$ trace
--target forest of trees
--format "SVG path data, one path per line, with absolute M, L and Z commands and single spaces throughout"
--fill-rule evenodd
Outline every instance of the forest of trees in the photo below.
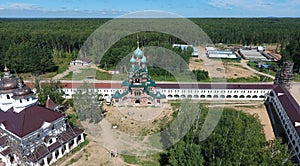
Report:
M 172 147 L 168 149 L 168 153 L 164 157 L 164 164 L 179 165 L 264 165 L 272 164 L 275 165 L 291 164 L 289 160 L 291 156 L 285 144 L 282 144 L 280 140 L 266 142 L 262 130 L 257 117 L 255 116 L 250 117 L 244 113 L 232 110 L 225 110 L 221 119 L 217 127 L 207 140 L 203 141 L 199 141 L 198 136 L 205 116 L 208 110 L 203 109 L 201 113 L 201 117 L 199 122 L 195 123 L 190 132 L 180 141 Z M 57 59 L 72 59 L 76 58 L 81 47 L 92 32 L 110 19 L 0 19 L 0 69 L 2 70 L 5 64 L 13 71 L 20 73 L 25 73 L 29 72 L 35 75 L 48 72 L 59 72 L 62 63 L 69 62 L 65 60 L 61 61 Z M 268 43 L 277 43 L 282 45 L 283 60 L 290 60 L 295 62 L 294 71 L 298 73 L 300 66 L 300 19 L 295 18 L 194 18 L 190 19 L 205 31 L 214 43 L 253 45 Z M 96 94 L 92 93 L 88 93 L 87 86 L 77 92 L 74 97 L 77 100 L 82 102 L 75 102 L 74 105 L 80 119 L 96 123 L 102 119 L 101 111 L 97 104 Z M 103 60 L 99 63 L 100 67 L 113 68 L 122 59 L 136 48 L 137 34 L 133 34 L 124 38 L 113 45 L 105 54 Z M 169 49 L 179 54 L 185 62 L 188 62 L 190 50 L 184 51 L 172 48 L 171 45 L 175 43 L 181 43 L 181 40 L 173 36 L 167 34 L 152 32 L 139 32 L 141 46 L 157 46 Z M 55 89 L 51 86 L 40 89 L 37 88 L 42 106 L 45 102 L 48 94 L 57 103 L 62 103 L 62 97 L 57 98 L 54 96 L 62 96 L 62 92 L 56 90 L 58 87 L 54 85 Z M 155 67 L 151 67 L 149 72 L 166 75 L 172 75 L 167 71 Z M 207 79 L 207 73 L 200 71 L 193 71 L 196 76 L 202 79 Z M 178 70 L 184 70 L 180 63 Z M 89 107 L 91 100 L 95 102 Z M 198 129 L 194 130 L 196 125 Z
M 60 58 L 67 58 L 63 62 L 76 58 L 81 47 L 88 37 L 100 26 L 110 19 L 0 19 L 0 70 L 6 64 L 11 70 L 19 73 L 30 72 L 34 74 L 38 74 L 53 71 L 58 71 L 61 66 L 61 61 L 56 60 Z M 277 43 L 287 45 L 292 42 L 299 43 L 300 35 L 300 19 L 296 18 L 192 18 L 191 20 L 204 30 L 214 43 L 237 44 L 253 45 L 267 43 Z M 119 41 L 104 54 L 106 58 L 101 61 L 100 66 L 110 68 L 114 67 L 120 59 L 129 54 L 136 46 L 136 33 Z M 152 32 L 139 32 L 140 42 L 142 46 L 158 46 L 168 48 L 173 44 L 182 42 L 181 40 L 173 36 L 167 34 Z M 297 62 L 297 57 L 292 59 Z
M 282 61 L 290 61 L 294 62 L 294 64 L 293 71 L 300 74 L 300 42 L 299 40 L 297 41 L 292 41 L 288 44 L 287 44 L 283 50 L 285 50 L 281 53 L 283 54 L 283 58 Z
M 79 119 L 79 120 L 83 121 L 87 120 L 91 123 L 97 123 L 101 121 L 102 117 L 102 107 L 99 107 L 98 102 L 99 104 L 98 97 L 98 93 L 92 89 L 94 87 L 89 83 L 85 82 L 76 92 L 73 96 L 73 103 L 75 112 L 76 112 Z
M 242 112 L 230 109 L 226 109 L 224 110 L 221 118 L 213 132 L 205 141 L 199 141 L 199 135 L 206 116 L 208 112 L 208 108 L 203 108 L 201 112 L 199 120 L 195 122 L 188 133 L 178 142 L 175 145 L 168 149 L 167 154 L 162 154 L 161 164 L 165 165 L 168 164 L 176 166 L 183 165 L 292 165 L 292 155 L 288 149 L 287 145 L 282 143 L 281 139 L 276 139 L 272 141 L 266 141 L 263 133 L 262 132 L 262 127 L 257 116 L 252 116 Z M 174 135 L 174 130 L 173 130 L 170 136 Z

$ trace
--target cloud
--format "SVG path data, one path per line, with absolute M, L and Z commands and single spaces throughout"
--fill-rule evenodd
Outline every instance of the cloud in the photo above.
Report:
M 56 9 L 52 9 L 44 8 L 40 6 L 34 4 L 18 3 L 9 3 L 11 4 L 4 5 L 0 5 L 0 17 L 110 17 L 119 16 L 124 14 L 128 12 L 113 9 L 111 10 L 86 10 L 74 9 L 70 9 L 66 7 L 61 7 Z
M 7 9 L 13 9 L 28 10 L 32 10 L 41 9 L 41 7 L 37 5 L 33 4 L 21 3 L 11 3 L 7 5 Z
M 208 3 L 211 7 L 223 10 L 231 10 L 233 14 L 235 10 L 235 13 L 239 12 L 244 13 L 249 17 L 254 16 L 269 16 L 290 17 L 299 17 L 300 8 L 299 10 L 300 1 L 298 0 L 287 0 L 285 1 L 271 0 L 226 0 L 225 1 L 219 0 L 210 0 Z M 230 13 L 226 12 L 227 13 L 230 15 Z
M 237 8 L 251 10 L 261 9 L 265 9 L 268 7 L 273 5 L 273 4 L 269 2 L 265 2 L 264 0 L 250 0 L 252 1 L 246 0 L 211 0 L 208 4 L 213 7 L 217 8 L 221 8 L 226 10 L 230 10 L 234 8 Z

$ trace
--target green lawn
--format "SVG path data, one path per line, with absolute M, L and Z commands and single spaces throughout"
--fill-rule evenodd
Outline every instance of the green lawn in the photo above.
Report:
M 294 73 L 294 81 L 296 82 L 300 82 L 300 74 Z
M 62 79 L 66 80 L 70 80 L 72 79 L 77 80 L 81 80 L 89 78 L 94 78 L 98 80 L 111 80 L 112 78 L 116 78 L 111 74 L 106 72 L 102 72 L 95 69 L 89 68 L 88 69 L 84 69 L 79 73 L 75 73 L 75 75 L 72 71 L 69 73 L 64 77 Z
M 256 67 L 256 64 L 259 63 L 254 61 L 251 61 L 247 62 L 247 65 L 256 70 L 264 73 L 269 74 L 273 76 L 277 75 L 276 74 L 276 68 L 278 68 L 277 64 L 275 63 L 277 62 L 266 62 L 266 65 L 267 63 L 270 67 L 270 69 L 260 69 Z
M 161 154 L 159 153 L 157 153 L 152 155 L 139 157 L 137 156 L 133 156 L 121 154 L 121 157 L 125 160 L 123 161 L 129 164 L 132 164 L 146 166 L 160 166 L 160 162 L 159 162 L 161 158 Z

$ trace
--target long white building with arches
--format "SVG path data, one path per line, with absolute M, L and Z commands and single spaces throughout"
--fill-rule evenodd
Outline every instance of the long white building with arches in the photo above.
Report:
M 166 83 L 161 83 L 157 82 L 156 85 L 155 91 L 165 95 L 167 100 L 173 100 L 184 99 L 189 98 L 193 100 L 214 100 L 218 99 L 231 100 L 264 100 L 265 96 L 272 90 L 273 84 L 268 83 L 262 84 L 242 84 L 210 83 L 173 83 L 172 82 Z M 96 91 L 99 95 L 106 96 L 112 96 L 117 91 L 122 92 L 121 82 L 112 82 L 108 81 L 106 82 L 99 82 L 91 83 L 93 88 L 89 90 Z M 81 82 L 62 82 L 62 89 L 64 92 L 66 98 L 72 98 L 72 96 L 83 83 Z

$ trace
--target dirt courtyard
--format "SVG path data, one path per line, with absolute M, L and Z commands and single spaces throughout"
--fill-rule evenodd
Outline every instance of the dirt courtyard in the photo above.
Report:
M 171 106 L 167 105 L 164 109 L 158 109 L 153 113 L 145 115 L 141 110 L 135 109 L 131 109 L 137 113 L 132 114 L 131 110 L 127 111 L 123 108 L 118 108 L 110 106 L 108 107 L 103 107 L 108 111 L 106 114 L 106 118 L 110 123 L 118 126 L 118 130 L 122 130 L 123 132 L 132 133 L 138 135 L 142 135 L 147 133 L 145 132 L 155 132 L 163 123 L 167 123 L 168 119 L 172 119 L 172 115 L 173 111 Z M 118 165 L 123 166 L 131 165 L 124 162 L 123 158 L 119 156 L 117 157 L 112 157 L 109 150 L 97 142 L 95 137 L 88 134 L 89 144 L 83 148 L 78 152 L 74 154 L 69 156 L 68 159 L 58 165 L 69 166 L 79 166 L 83 165 L 88 166 L 98 166 L 100 165 L 107 166 L 105 165 L 112 166 Z M 240 102 L 231 102 L 225 103 L 224 107 L 233 108 L 238 111 L 242 111 L 250 114 L 251 115 L 257 114 L 259 118 L 260 122 L 263 127 L 263 131 L 267 140 L 271 140 L 274 139 L 274 135 L 270 120 L 269 119 L 268 114 L 264 105 L 262 101 L 247 101 L 242 103 Z

